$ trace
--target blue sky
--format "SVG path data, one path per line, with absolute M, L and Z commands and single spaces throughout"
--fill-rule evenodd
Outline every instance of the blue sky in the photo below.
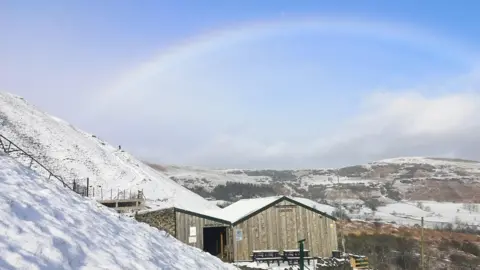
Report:
M 271 167 L 278 168 L 340 166 L 399 156 L 444 156 L 480 159 L 476 146 L 480 133 L 478 93 L 479 80 L 478 63 L 480 48 L 480 27 L 476 12 L 480 7 L 476 1 L 463 1 L 461 5 L 445 1 L 263 1 L 3 1 L 0 5 L 0 60 L 0 89 L 21 95 L 43 109 L 151 161 L 217 167 Z

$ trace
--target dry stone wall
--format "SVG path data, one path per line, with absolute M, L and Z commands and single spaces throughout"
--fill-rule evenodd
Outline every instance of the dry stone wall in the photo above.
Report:
M 175 213 L 173 207 L 168 209 L 164 209 L 135 215 L 135 219 L 140 222 L 148 223 L 149 225 L 158 229 L 163 230 L 174 236 L 175 236 Z

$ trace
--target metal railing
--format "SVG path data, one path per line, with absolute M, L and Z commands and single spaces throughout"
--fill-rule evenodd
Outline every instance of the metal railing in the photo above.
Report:
M 48 173 L 48 175 L 47 179 L 51 179 L 52 177 L 62 183 L 64 187 L 66 187 L 71 190 L 73 191 L 72 187 L 69 186 L 62 178 L 62 177 L 55 174 L 50 170 L 43 165 L 35 158 L 30 154 L 25 151 L 17 145 L 7 138 L 1 134 L 0 135 L 0 144 L 1 150 L 7 154 L 7 155 L 11 155 L 13 153 L 17 153 L 29 159 L 29 163 L 28 167 L 32 169 L 32 165 L 35 164 L 44 170 Z
M 27 152 L 10 140 L 1 134 L 0 135 L 0 151 L 2 151 L 8 155 L 13 157 L 14 153 L 20 156 L 27 158 L 28 167 L 33 170 L 33 166 L 35 165 L 46 172 L 48 176 L 47 179 L 53 178 L 59 181 L 65 187 L 84 197 L 92 197 L 98 200 L 111 199 L 125 199 L 129 198 L 144 199 L 143 190 L 138 190 L 133 192 L 130 190 L 110 189 L 104 194 L 105 190 L 98 186 L 96 187 L 91 185 L 88 177 L 84 179 L 73 179 L 69 185 L 62 177 L 54 173 L 48 168 L 41 163 L 31 154 Z

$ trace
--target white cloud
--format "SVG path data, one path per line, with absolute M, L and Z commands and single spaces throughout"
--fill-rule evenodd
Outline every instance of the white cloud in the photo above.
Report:
M 130 149 L 136 154 L 153 161 L 217 167 L 270 167 L 274 168 L 338 166 L 361 163 L 383 158 L 402 156 L 447 156 L 480 160 L 480 92 L 476 91 L 480 85 L 478 72 L 468 74 L 432 84 L 403 90 L 393 89 L 374 92 L 358 102 L 362 105 L 346 121 L 337 123 L 335 127 L 316 128 L 324 124 L 314 114 L 305 119 L 284 119 L 280 116 L 265 115 L 280 111 L 277 107 L 275 111 L 254 111 L 238 103 L 236 99 L 228 96 L 228 91 L 217 96 L 218 91 L 208 90 L 207 83 L 203 87 L 204 91 L 181 93 L 155 92 L 135 98 L 145 101 L 145 108 L 139 108 L 137 102 L 128 110 L 128 104 L 132 99 L 125 99 L 125 103 L 112 104 L 111 111 L 116 117 L 103 120 L 98 118 L 98 123 L 108 122 L 111 130 L 103 134 Z M 306 123 L 297 125 L 292 120 Z M 197 89 L 194 85 L 187 88 Z M 439 88 L 443 91 L 431 91 Z
M 345 165 L 371 161 L 376 159 L 400 156 L 447 156 L 480 160 L 480 96 L 478 92 L 472 92 L 470 87 L 469 91 L 457 91 L 434 96 L 430 96 L 421 93 L 421 88 L 414 91 L 373 93 L 364 99 L 362 109 L 347 122 L 341 124 L 340 128 L 329 134 L 320 136 L 313 140 L 299 141 L 283 141 L 259 140 L 253 136 L 245 136 L 241 134 L 220 134 L 201 147 L 190 153 L 186 159 L 189 163 L 216 164 L 224 164 L 224 166 L 269 167 L 313 167 Z M 471 86 L 471 82 L 466 83 Z
M 467 129 L 476 124 L 473 120 L 480 109 L 479 96 L 476 94 L 466 93 L 452 94 L 429 98 L 419 93 L 408 92 L 400 94 L 373 94 L 368 100 L 370 108 L 358 118 L 359 125 L 370 125 L 375 129 L 387 129 L 392 128 L 404 136 L 439 136 L 460 131 Z

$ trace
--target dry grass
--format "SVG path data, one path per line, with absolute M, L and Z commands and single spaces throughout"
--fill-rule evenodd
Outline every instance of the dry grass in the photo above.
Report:
M 409 227 L 396 227 L 390 224 L 385 224 L 355 221 L 351 222 L 342 221 L 338 223 L 339 233 L 342 226 L 346 240 L 347 252 L 365 255 L 371 259 L 372 266 L 374 266 L 378 269 L 417 269 L 412 267 L 419 262 L 419 254 L 421 234 L 421 228 Z M 424 229 L 425 251 L 425 265 L 427 270 L 452 269 L 480 269 L 480 235 L 462 233 L 428 229 Z M 407 268 L 398 267 L 406 263 L 410 263 Z
M 350 222 L 342 221 L 338 221 L 339 229 L 343 228 L 345 235 L 351 234 L 356 235 L 365 234 L 369 235 L 378 234 L 386 234 L 411 238 L 419 241 L 421 237 L 421 228 L 413 227 L 406 227 L 404 226 L 400 227 L 389 224 L 384 224 L 356 221 Z M 438 244 L 444 239 L 460 241 L 460 242 L 467 241 L 479 244 L 480 246 L 480 235 L 462 233 L 429 229 L 424 229 L 424 240 L 429 243 Z
M 410 200 L 429 200 L 446 201 L 462 203 L 480 203 L 480 183 L 462 183 L 458 181 L 446 181 L 426 180 L 422 181 L 422 185 L 418 185 L 413 189 L 409 190 L 405 196 Z

